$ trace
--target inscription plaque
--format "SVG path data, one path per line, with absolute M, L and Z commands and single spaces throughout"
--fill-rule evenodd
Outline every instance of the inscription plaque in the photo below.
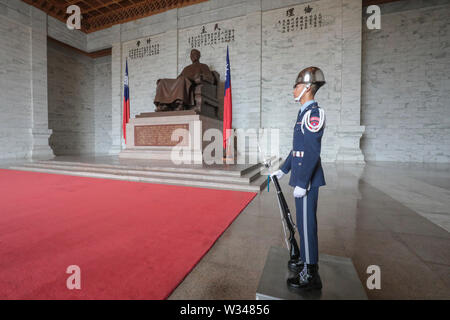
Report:
M 163 125 L 147 125 L 135 126 L 134 134 L 135 142 L 135 146 L 189 146 L 189 124 L 165 124 Z M 185 129 L 185 134 L 176 141 L 171 141 L 172 133 L 177 129 Z

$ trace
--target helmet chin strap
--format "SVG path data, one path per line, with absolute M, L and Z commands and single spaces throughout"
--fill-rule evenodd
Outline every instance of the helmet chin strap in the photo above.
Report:
M 300 100 L 305 93 L 311 86 L 311 84 L 308 84 L 302 91 L 299 95 L 299 96 L 294 99 L 296 103 L 297 102 L 300 102 Z

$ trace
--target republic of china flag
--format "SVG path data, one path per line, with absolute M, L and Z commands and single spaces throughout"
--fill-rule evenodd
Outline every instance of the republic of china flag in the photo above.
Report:
M 126 70 L 124 80 L 124 94 L 123 115 L 123 136 L 125 140 L 125 144 L 126 142 L 126 125 L 129 121 L 130 115 L 130 99 L 129 95 L 128 68 L 128 64 L 126 60 Z
M 224 92 L 224 102 L 223 125 L 223 147 L 226 151 L 227 145 L 231 141 L 228 141 L 230 137 L 232 126 L 232 102 L 231 79 L 230 67 L 229 54 L 229 50 L 227 45 L 226 68 L 226 78 Z

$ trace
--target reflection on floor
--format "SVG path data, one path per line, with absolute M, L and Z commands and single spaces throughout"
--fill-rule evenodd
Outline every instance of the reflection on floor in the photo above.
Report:
M 378 265 L 381 269 L 381 290 L 366 290 L 369 299 L 450 299 L 450 164 L 433 165 L 386 163 L 376 162 L 363 165 L 324 164 L 327 185 L 320 190 L 318 214 L 319 230 L 319 249 L 321 253 L 352 258 L 360 279 L 364 285 L 368 277 L 367 266 Z M 169 299 L 254 299 L 258 283 L 270 246 L 284 246 L 278 206 L 273 186 L 269 192 L 264 191 L 255 198 L 220 238 L 200 262 L 172 294 Z M 281 182 L 288 203 L 295 217 L 295 210 L 291 187 L 287 185 L 288 177 L 284 177 Z M 94 161 L 104 162 L 102 157 Z M 0 167 L 9 167 L 4 162 Z
M 366 290 L 369 299 L 450 299 L 450 235 L 448 231 L 450 224 L 450 165 L 433 165 L 378 163 L 371 163 L 364 166 L 324 164 L 327 186 L 320 190 L 318 215 L 319 227 L 319 249 L 321 253 L 352 258 L 363 285 L 369 276 L 366 272 L 368 265 L 378 265 L 381 269 L 381 290 Z M 262 192 L 241 214 L 196 267 L 172 294 L 170 299 L 253 299 L 269 248 L 283 245 L 279 211 L 275 194 L 272 187 L 270 193 Z M 294 201 L 286 177 L 282 181 L 282 186 L 291 210 L 295 213 Z

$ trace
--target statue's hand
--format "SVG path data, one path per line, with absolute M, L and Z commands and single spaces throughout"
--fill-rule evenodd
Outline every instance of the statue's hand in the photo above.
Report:
M 194 78 L 194 82 L 197 84 L 201 84 L 203 81 L 203 76 L 200 74 L 198 75 Z

